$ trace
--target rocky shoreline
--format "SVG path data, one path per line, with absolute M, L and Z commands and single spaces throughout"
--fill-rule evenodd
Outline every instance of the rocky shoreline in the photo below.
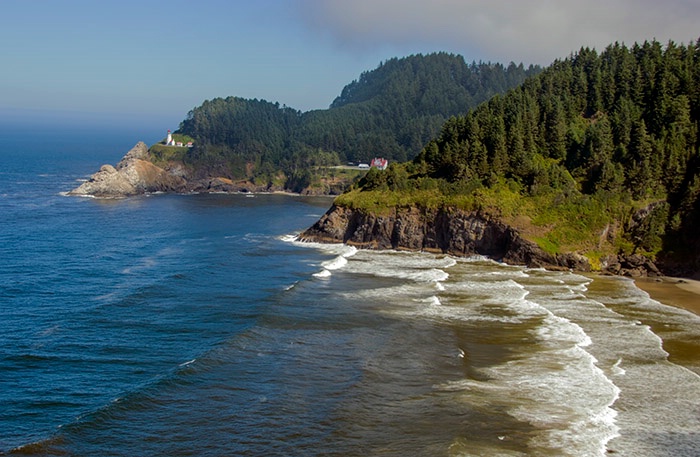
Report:
M 153 164 L 149 159 L 149 153 L 147 145 L 140 141 L 126 154 L 116 166 L 107 164 L 102 166 L 98 172 L 92 175 L 90 179 L 67 193 L 72 196 L 90 196 L 102 198 L 120 198 L 148 193 L 163 192 L 175 192 L 183 190 L 186 186 L 186 182 L 184 178 L 169 172 Z
M 537 244 L 524 238 L 517 230 L 497 218 L 478 212 L 466 212 L 455 209 L 394 208 L 387 214 L 377 215 L 333 205 L 315 224 L 300 235 L 302 241 L 344 243 L 366 249 L 387 249 L 436 252 L 457 256 L 482 255 L 506 263 L 558 270 L 593 271 L 589 259 L 577 253 L 550 254 L 541 249 Z M 121 198 L 152 193 L 178 193 L 211 192 L 239 193 L 280 192 L 285 190 L 266 186 L 258 186 L 246 180 L 236 182 L 224 177 L 198 176 L 194 178 L 182 164 L 169 164 L 164 168 L 154 165 L 146 143 L 138 142 L 121 160 L 116 166 L 104 165 L 87 181 L 66 194 L 72 196 L 87 196 L 101 198 Z M 600 271 L 607 274 L 637 277 L 660 276 L 659 268 L 642 255 L 614 256 L 603 257 Z
M 138 142 L 120 161 L 116 166 L 105 164 L 85 182 L 78 187 L 68 192 L 68 196 L 87 196 L 99 198 L 124 198 L 132 196 L 155 193 L 225 192 L 233 193 L 264 192 L 276 192 L 284 190 L 268 186 L 260 186 L 245 180 L 235 182 L 225 177 L 212 177 L 208 176 L 194 177 L 190 171 L 180 164 L 170 164 L 165 168 L 154 164 L 147 145 L 143 142 Z
M 593 270 L 589 259 L 577 253 L 551 254 L 544 251 L 535 243 L 525 239 L 517 230 L 498 219 L 482 213 L 448 209 L 394 208 L 386 215 L 377 215 L 333 205 L 313 226 L 300 234 L 299 239 L 303 241 L 329 243 L 344 243 L 366 249 L 387 249 L 436 252 L 462 257 L 466 256 L 481 255 L 510 264 L 538 267 L 554 270 L 570 270 L 588 273 Z M 641 255 L 621 256 L 614 255 L 602 258 L 601 273 L 636 277 L 657 276 L 661 274 L 656 266 L 649 260 Z

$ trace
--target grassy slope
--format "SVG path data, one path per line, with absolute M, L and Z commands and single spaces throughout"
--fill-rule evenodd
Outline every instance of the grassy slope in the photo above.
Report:
M 588 196 L 579 194 L 566 196 L 559 193 L 551 193 L 530 197 L 523 196 L 515 184 L 502 182 L 490 188 L 481 187 L 468 193 L 446 194 L 438 188 L 422 189 L 415 187 L 403 190 L 377 189 L 368 191 L 356 188 L 338 197 L 335 201 L 336 205 L 379 215 L 389 214 L 396 207 L 451 208 L 466 211 L 477 211 L 500 219 L 520 232 L 523 237 L 537 243 L 541 248 L 550 253 L 578 252 L 588 257 L 593 267 L 599 266 L 599 259 L 604 255 L 622 251 L 631 252 L 634 246 L 622 236 L 622 228 L 632 212 L 636 209 L 632 202 L 622 201 L 615 195 Z

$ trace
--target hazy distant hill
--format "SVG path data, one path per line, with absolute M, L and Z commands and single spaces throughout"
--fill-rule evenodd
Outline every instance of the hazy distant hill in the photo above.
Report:
M 303 113 L 288 107 L 262 100 L 252 100 L 232 97 L 209 100 L 190 112 L 177 131 L 195 139 L 195 147 L 186 153 L 184 160 L 196 167 L 214 168 L 221 174 L 233 178 L 272 179 L 281 172 L 293 184 L 308 175 L 310 167 L 354 161 L 366 161 L 376 156 L 401 161 L 414 158 L 426 143 L 438 134 L 443 123 L 451 116 L 465 113 L 490 97 L 522 83 L 526 78 L 539 72 L 539 68 L 512 64 L 505 68 L 502 64 L 479 63 L 467 65 L 461 56 L 440 53 L 387 60 L 374 70 L 363 73 L 358 80 L 347 85 L 329 109 Z

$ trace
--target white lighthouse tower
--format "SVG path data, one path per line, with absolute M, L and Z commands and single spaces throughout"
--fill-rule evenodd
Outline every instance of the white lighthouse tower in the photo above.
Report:
M 174 142 L 172 138 L 171 130 L 168 130 L 167 132 L 167 136 L 166 145 L 174 145 Z

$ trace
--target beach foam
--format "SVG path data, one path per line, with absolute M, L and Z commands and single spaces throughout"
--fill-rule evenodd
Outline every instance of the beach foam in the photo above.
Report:
M 328 278 L 332 276 L 332 274 L 329 270 L 325 269 L 313 274 L 313 276 L 319 278 L 324 279 Z
M 342 257 L 342 247 L 337 247 L 333 258 L 323 262 L 324 271 L 342 271 L 343 279 L 351 282 L 356 274 L 358 287 L 337 292 L 348 303 L 367 303 L 372 309 L 393 319 L 429 322 L 452 329 L 455 339 L 453 350 L 442 353 L 455 367 L 463 367 L 463 379 L 450 379 L 434 384 L 435 391 L 452 399 L 469 411 L 484 412 L 490 418 L 502 413 L 517 422 L 529 424 L 534 430 L 526 436 L 529 455 L 604 456 L 609 449 L 621 455 L 657 455 L 662 442 L 659 433 L 687 436 L 673 441 L 674 449 L 693 448 L 692 440 L 699 421 L 694 415 L 700 401 L 700 378 L 688 370 L 669 363 L 661 340 L 646 321 L 647 316 L 669 319 L 669 331 L 693 333 L 685 311 L 668 314 L 666 308 L 634 289 L 617 288 L 619 295 L 596 295 L 598 280 L 575 274 L 509 266 L 481 258 L 455 260 L 449 256 L 385 251 L 360 251 L 349 257 Z M 485 455 L 507 455 L 506 444 L 514 437 L 504 430 L 483 446 Z M 466 442 L 456 435 L 454 444 L 460 455 L 470 455 L 470 448 L 459 445 Z M 490 356 L 500 362 L 483 364 Z M 370 287 L 362 284 L 368 276 Z M 494 347 L 499 348 L 491 355 L 487 353 Z

